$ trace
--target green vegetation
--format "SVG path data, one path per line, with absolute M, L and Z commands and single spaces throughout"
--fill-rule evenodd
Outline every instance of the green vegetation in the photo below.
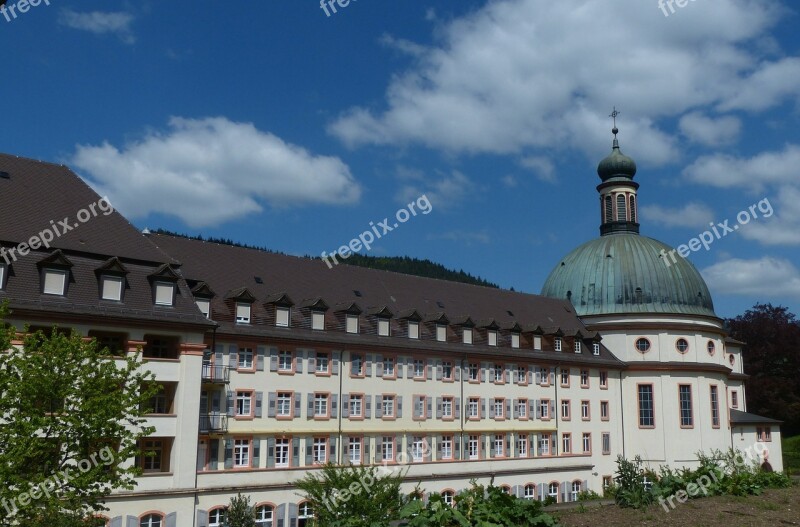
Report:
M 427 259 L 423 260 L 407 257 L 376 257 L 357 254 L 353 254 L 349 258 L 339 260 L 345 264 L 412 275 L 494 288 L 498 288 L 498 285 L 472 275 L 462 270 L 454 271 L 446 268 L 442 265 L 431 261 Z
M 240 493 L 232 498 L 226 510 L 226 527 L 255 527 L 256 517 L 256 513 L 255 509 L 250 503 L 250 496 L 245 497 Z
M 782 445 L 784 467 L 787 473 L 791 474 L 800 475 L 800 436 L 796 436 L 789 438 L 782 438 Z

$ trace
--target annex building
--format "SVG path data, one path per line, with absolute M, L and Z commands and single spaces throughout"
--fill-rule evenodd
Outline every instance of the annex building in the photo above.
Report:
M 74 227 L 56 236 L 49 245 L 0 257 L 0 300 L 9 300 L 17 328 L 70 327 L 119 353 L 141 353 L 163 389 L 148 420 L 157 431 L 141 445 L 154 455 L 135 460 L 145 472 L 134 491 L 115 493 L 108 502 L 110 527 L 213 527 L 221 525 L 223 508 L 238 491 L 251 496 L 257 506 L 259 527 L 300 527 L 314 514 L 292 483 L 325 462 L 382 465 L 407 469 L 407 492 L 417 485 L 449 500 L 472 479 L 499 484 L 520 498 L 571 501 L 584 489 L 601 493 L 614 474 L 616 456 L 641 456 L 651 467 L 691 465 L 698 451 L 733 447 L 744 450 L 759 440 L 769 445 L 769 463 L 782 471 L 779 422 L 747 413 L 741 346 L 726 334 L 703 279 L 690 261 L 662 262 L 667 245 L 639 234 L 636 164 L 621 153 L 615 132 L 613 151 L 598 167 L 601 235 L 557 261 L 539 296 L 342 265 L 330 268 L 321 261 L 171 236 L 141 233 L 117 212 L 96 213 L 84 222 L 78 212 L 98 203 L 101 198 L 67 167 L 0 154 L 0 245 L 10 251 L 62 218 L 79 218 Z

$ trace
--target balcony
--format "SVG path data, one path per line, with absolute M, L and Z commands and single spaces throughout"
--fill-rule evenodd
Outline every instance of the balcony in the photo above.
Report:
M 222 434 L 227 432 L 228 428 L 228 417 L 226 414 L 218 412 L 214 412 L 210 413 L 200 413 L 200 434 Z
M 229 383 L 230 372 L 230 368 L 226 366 L 207 364 L 202 364 L 202 380 L 203 384 L 212 384 L 225 385 Z

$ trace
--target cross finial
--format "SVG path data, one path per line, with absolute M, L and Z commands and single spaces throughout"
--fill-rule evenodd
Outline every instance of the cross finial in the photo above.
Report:
M 617 111 L 615 106 L 614 105 L 612 113 L 608 117 L 612 117 L 614 126 L 613 131 L 614 135 L 616 136 L 618 132 L 618 130 L 616 124 L 616 117 L 622 112 Z

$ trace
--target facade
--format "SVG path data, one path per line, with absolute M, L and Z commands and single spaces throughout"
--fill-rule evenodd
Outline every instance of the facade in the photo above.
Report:
M 698 450 L 746 448 L 758 439 L 769 442 L 771 467 L 781 471 L 779 423 L 746 413 L 741 345 L 726 336 L 701 276 L 685 259 L 664 264 L 662 252 L 670 247 L 638 235 L 635 164 L 620 152 L 615 138 L 613 154 L 600 164 L 601 236 L 562 259 L 538 296 L 348 266 L 327 267 L 322 261 L 159 234 L 141 234 L 66 167 L 0 155 L 0 299 L 9 299 L 16 327 L 71 327 L 116 351 L 132 353 L 141 348 L 146 364 L 164 388 L 149 419 L 156 431 L 142 446 L 155 455 L 138 460 L 144 472 L 135 491 L 115 493 L 107 502 L 111 527 L 220 526 L 224 507 L 238 491 L 251 496 L 258 508 L 259 526 L 298 527 L 314 514 L 292 483 L 326 462 L 383 465 L 388 470 L 407 470 L 405 489 L 409 493 L 417 486 L 450 497 L 474 480 L 500 485 L 521 498 L 573 501 L 582 490 L 601 492 L 614 473 L 616 456 L 640 456 L 651 464 L 689 465 Z M 72 228 L 35 249 L 31 240 L 63 217 Z

